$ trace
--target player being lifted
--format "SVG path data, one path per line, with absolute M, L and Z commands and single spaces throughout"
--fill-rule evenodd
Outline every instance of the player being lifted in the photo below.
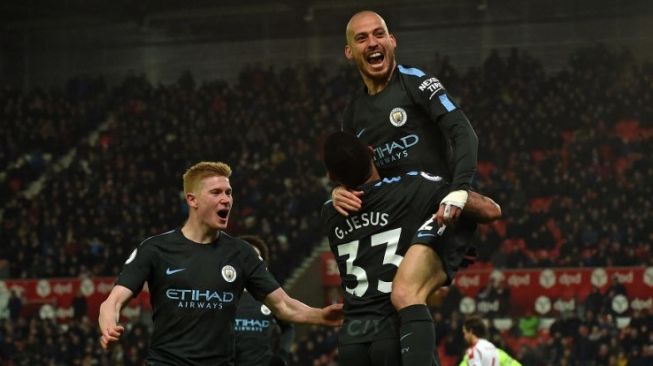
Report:
M 356 64 L 364 85 L 352 98 L 343 116 L 343 130 L 354 134 L 374 149 L 375 162 L 382 177 L 397 176 L 412 170 L 423 171 L 439 176 L 450 182 L 447 193 L 441 201 L 439 207 L 433 207 L 438 227 L 455 223 L 467 201 L 472 178 L 476 168 L 478 140 L 466 116 L 446 91 L 438 79 L 414 67 L 397 64 L 395 57 L 397 42 L 381 16 L 371 11 L 363 11 L 353 15 L 347 25 L 346 36 L 345 57 Z M 435 275 L 442 272 L 440 260 L 424 246 L 412 246 L 408 252 L 394 282 L 393 302 L 398 310 L 412 309 L 411 313 L 422 319 L 432 319 L 425 302 L 432 288 L 443 284 L 444 278 Z M 348 190 L 338 186 L 333 192 L 333 204 L 342 215 L 360 210 L 362 191 Z M 425 320 L 411 332 L 426 343 L 436 343 L 430 322 Z M 405 348 L 416 349 L 410 346 L 412 337 L 402 338 Z
M 438 228 L 430 218 L 442 199 L 450 190 L 449 184 L 439 177 L 416 171 L 393 177 L 381 178 L 372 160 L 373 150 L 349 133 L 337 132 L 327 138 L 324 148 L 324 161 L 330 178 L 337 183 L 364 192 L 364 204 L 361 210 L 349 216 L 341 216 L 328 201 L 322 208 L 322 223 L 337 261 L 343 281 L 345 321 L 339 335 L 339 352 L 341 365 L 424 365 L 437 364 L 433 326 L 430 315 L 425 316 L 420 306 L 410 306 L 397 312 L 392 304 L 395 288 L 392 281 L 405 264 L 402 260 L 409 247 L 424 247 L 422 253 L 437 265 L 433 271 L 433 280 L 427 282 L 429 294 L 442 285 L 450 283 L 457 270 L 467 264 L 465 256 L 471 246 L 470 240 L 473 230 L 448 229 L 441 237 L 437 232 Z M 501 217 L 500 207 L 490 199 L 471 191 L 458 225 L 474 225 L 473 221 L 489 222 Z M 431 330 L 431 334 L 425 334 L 419 328 L 424 325 Z

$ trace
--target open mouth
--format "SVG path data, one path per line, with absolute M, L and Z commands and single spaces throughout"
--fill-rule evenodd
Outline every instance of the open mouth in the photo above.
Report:
M 227 218 L 229 214 L 229 209 L 222 209 L 217 211 L 217 215 L 222 219 L 227 219 Z
M 384 54 L 380 52 L 373 52 L 367 56 L 367 62 L 372 65 L 378 65 L 384 62 Z

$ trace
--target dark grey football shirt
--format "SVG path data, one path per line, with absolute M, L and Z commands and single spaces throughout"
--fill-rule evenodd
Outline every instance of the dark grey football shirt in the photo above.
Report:
M 149 365 L 232 365 L 234 354 L 234 335 L 233 326 L 237 305 L 245 287 L 259 301 L 280 286 L 267 270 L 264 263 L 248 243 L 222 232 L 214 242 L 206 244 L 198 244 L 184 237 L 179 228 L 147 239 L 130 255 L 116 283 L 133 291 L 135 295 L 140 292 L 145 282 L 148 284 L 153 312 L 154 329 L 147 360 Z

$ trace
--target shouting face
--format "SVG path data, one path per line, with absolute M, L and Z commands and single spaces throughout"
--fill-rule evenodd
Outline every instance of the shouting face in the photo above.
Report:
M 230 210 L 233 204 L 232 189 L 229 182 L 229 178 L 222 176 L 212 176 L 204 178 L 199 186 L 198 192 L 189 195 L 189 205 L 196 210 L 197 218 L 207 227 L 213 230 L 225 230 L 227 227 Z
M 385 84 L 389 79 L 395 66 L 395 58 L 396 40 L 389 32 L 384 20 L 378 14 L 368 11 L 355 14 L 348 23 L 346 34 L 347 38 L 347 44 L 345 47 L 345 55 L 347 59 L 354 60 L 366 84 L 369 82 L 376 84 Z

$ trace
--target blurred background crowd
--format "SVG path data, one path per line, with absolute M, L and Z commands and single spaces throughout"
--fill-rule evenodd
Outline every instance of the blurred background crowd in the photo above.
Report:
M 180 178 L 185 168 L 198 160 L 220 160 L 232 165 L 235 202 L 229 230 L 233 235 L 258 234 L 271 245 L 270 269 L 282 283 L 322 239 L 318 219 L 321 206 L 331 192 L 319 156 L 322 139 L 337 128 L 348 94 L 359 86 L 358 76 L 349 65 L 330 72 L 313 63 L 278 69 L 246 65 L 235 83 L 217 80 L 198 84 L 188 72 L 172 85 L 154 85 L 141 75 L 129 75 L 117 87 L 107 87 L 102 77 L 79 76 L 58 89 L 0 89 L 0 171 L 0 196 L 5 203 L 0 230 L 0 273 L 9 278 L 34 278 L 116 276 L 129 252 L 145 238 L 181 225 L 186 214 Z M 480 229 L 478 266 L 492 268 L 574 267 L 651 265 L 652 211 L 653 64 L 638 62 L 627 50 L 596 46 L 575 50 L 565 70 L 547 73 L 538 60 L 517 49 L 503 55 L 493 51 L 480 67 L 461 70 L 439 54 L 427 69 L 438 77 L 467 113 L 480 138 L 479 165 L 474 187 L 501 204 L 506 219 Z M 653 365 L 653 316 L 646 311 L 633 314 L 629 327 L 617 328 L 615 318 L 604 305 L 558 318 L 547 333 L 520 330 L 521 318 L 510 329 L 494 332 L 494 340 L 529 365 L 624 365 Z M 147 344 L 147 325 L 132 323 L 120 346 L 107 355 L 99 350 L 95 320 L 80 316 L 63 325 L 34 316 L 26 319 L 18 314 L 0 323 L 0 357 L 9 365 L 42 365 L 141 364 Z M 316 328 L 309 339 L 296 341 L 295 365 L 330 365 L 337 361 L 334 331 Z M 463 353 L 460 313 L 454 308 L 434 309 L 441 356 L 454 361 Z

